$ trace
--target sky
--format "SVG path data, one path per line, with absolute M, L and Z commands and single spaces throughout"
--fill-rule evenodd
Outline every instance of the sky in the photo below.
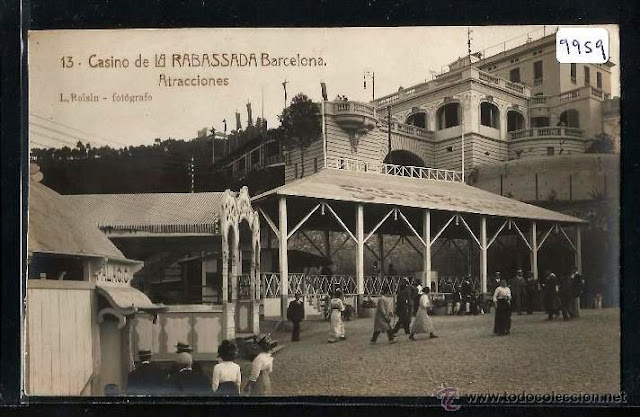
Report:
M 329 100 L 340 94 L 354 100 L 368 101 L 372 99 L 371 82 L 367 81 L 367 91 L 363 87 L 364 72 L 375 72 L 375 98 L 430 79 L 459 57 L 467 54 L 467 27 L 401 27 L 394 28 L 241 29 L 174 29 L 33 31 L 29 33 L 29 134 L 31 147 L 74 145 L 79 140 L 94 146 L 108 145 L 113 147 L 152 144 L 155 138 L 191 139 L 197 136 L 198 130 L 207 127 L 222 131 L 226 118 L 229 131 L 235 127 L 235 111 L 241 112 L 242 126 L 246 125 L 246 103 L 251 101 L 254 119 L 263 115 L 271 128 L 278 125 L 277 116 L 284 107 L 283 81 L 287 81 L 288 100 L 301 91 L 316 101 L 321 99 L 320 82 L 326 82 Z M 153 67 L 154 55 L 166 53 L 170 63 L 172 54 L 256 54 L 257 63 L 261 65 L 261 54 L 266 53 L 271 57 L 322 57 L 324 65 L 312 67 L 257 66 L 247 67 Z M 498 52 L 525 42 L 528 33 L 534 40 L 556 29 L 555 25 L 543 26 L 489 26 L 471 27 L 472 51 Z M 162 73 L 165 77 L 227 79 L 228 85 L 168 87 L 159 82 Z M 619 64 L 618 26 L 606 25 L 611 41 L 611 62 Z M 99 59 L 108 60 L 112 58 L 129 60 L 128 68 L 101 68 Z M 612 94 L 620 96 L 619 69 L 618 64 L 612 68 Z M 132 103 L 117 99 L 126 95 L 146 97 L 146 101 Z M 149 60 L 149 67 L 135 67 L 135 61 L 140 54 Z M 98 97 L 98 102 L 85 102 L 77 100 L 81 95 Z

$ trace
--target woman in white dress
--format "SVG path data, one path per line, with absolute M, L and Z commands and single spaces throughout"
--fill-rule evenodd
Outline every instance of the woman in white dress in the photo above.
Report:
M 270 375 L 273 370 L 273 357 L 270 351 L 268 340 L 266 335 L 265 338 L 257 341 L 259 351 L 256 356 L 252 359 L 252 364 L 251 373 L 249 377 L 249 382 L 245 388 L 245 391 L 252 395 L 271 395 L 271 384 Z
M 428 333 L 430 338 L 435 338 L 439 337 L 434 332 L 435 330 L 431 319 L 428 314 L 428 309 L 431 305 L 429 295 L 430 289 L 425 286 L 419 300 L 419 305 L 409 338 L 410 340 L 414 341 L 416 340 L 415 335 L 423 333 L 426 334 Z
M 328 341 L 329 343 L 333 343 L 339 340 L 345 340 L 345 330 L 342 318 L 342 313 L 345 309 L 344 303 L 342 299 L 343 298 L 343 294 L 342 290 L 338 289 L 334 292 L 334 297 L 329 301 L 330 315 L 330 335 Z

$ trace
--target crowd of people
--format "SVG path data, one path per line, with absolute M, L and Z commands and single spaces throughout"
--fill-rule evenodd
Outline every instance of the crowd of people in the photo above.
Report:
M 219 361 L 214 365 L 210 377 L 204 370 L 200 363 L 194 361 L 192 356 L 193 350 L 188 344 L 178 342 L 175 358 L 169 369 L 161 363 L 152 361 L 152 352 L 148 350 L 140 350 L 138 363 L 128 376 L 126 395 L 164 395 L 177 396 L 184 395 L 207 396 L 215 395 L 220 396 L 236 396 L 242 393 L 248 395 L 267 395 L 271 393 L 271 386 L 270 375 L 273 369 L 273 357 L 270 350 L 273 345 L 268 334 L 263 334 L 256 339 L 256 343 L 252 345 L 249 354 L 251 362 L 251 371 L 246 384 L 242 388 L 242 376 L 241 369 L 236 361 L 238 356 L 238 348 L 235 342 L 230 340 L 223 340 L 218 349 Z M 117 394 L 117 389 L 108 385 L 105 389 L 106 394 Z
M 531 272 L 525 278 L 522 270 L 517 270 L 515 276 L 508 281 L 503 279 L 500 272 L 496 272 L 488 284 L 489 296 L 485 297 L 479 290 L 479 285 L 468 275 L 458 281 L 447 279 L 442 283 L 444 291 L 448 289 L 452 292 L 452 314 L 484 314 L 495 308 L 494 334 L 505 335 L 510 334 L 512 312 L 531 314 L 541 306 L 548 315 L 548 320 L 552 320 L 562 314 L 565 321 L 580 317 L 580 297 L 583 291 L 584 280 L 577 270 L 572 274 L 558 279 L 554 273 L 548 271 L 541 280 L 536 280 Z M 399 284 L 395 299 L 395 309 L 389 290 L 378 299 L 374 322 L 374 329 L 370 342 L 375 345 L 380 334 L 385 332 L 390 343 L 395 343 L 398 332 L 402 330 L 408 335 L 410 340 L 415 340 L 417 334 L 428 334 L 430 338 L 435 338 L 434 326 L 428 313 L 432 306 L 428 288 L 423 288 L 419 281 L 403 278 Z M 329 344 L 346 339 L 344 320 L 344 312 L 346 308 L 343 291 L 336 288 L 327 303 L 330 321 Z M 288 312 L 288 317 L 294 324 L 294 341 L 299 340 L 299 323 L 302 319 L 302 313 L 298 314 L 294 320 L 293 315 Z M 299 294 L 289 307 L 299 302 Z
M 547 320 L 553 320 L 561 315 L 566 321 L 580 317 L 580 298 L 583 292 L 585 283 L 582 275 L 576 270 L 570 275 L 565 275 L 559 278 L 553 272 L 547 271 L 540 280 L 536 280 L 530 272 L 525 280 L 522 270 L 518 270 L 508 284 L 498 271 L 494 277 L 490 288 L 493 293 L 492 300 L 496 308 L 495 316 L 494 333 L 498 335 L 508 335 L 510 332 L 512 311 L 521 314 L 525 311 L 530 314 L 541 305 L 547 315 Z
M 374 331 L 370 342 L 374 345 L 382 332 L 386 333 L 390 343 L 395 343 L 397 334 L 402 328 L 410 340 L 416 340 L 416 334 L 429 334 L 429 338 L 436 338 L 432 322 L 427 311 L 431 308 L 431 302 L 429 296 L 430 288 L 423 288 L 419 281 L 412 281 L 404 277 L 399 283 L 395 299 L 395 308 L 392 308 L 393 302 L 389 288 L 378 300 L 374 323 Z M 329 312 L 330 328 L 328 342 L 333 343 L 346 339 L 344 320 L 346 311 L 349 306 L 345 303 L 343 291 L 339 288 L 334 290 L 327 304 Z M 299 340 L 299 322 L 296 323 L 288 311 L 289 320 L 293 321 L 294 329 L 298 329 L 292 340 Z M 289 305 L 289 312 L 295 305 L 296 299 Z M 395 325 L 391 324 L 396 317 Z

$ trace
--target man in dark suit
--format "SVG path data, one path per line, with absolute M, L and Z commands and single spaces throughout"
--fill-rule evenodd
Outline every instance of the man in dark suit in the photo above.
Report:
M 397 291 L 396 306 L 396 313 L 398 320 L 392 331 L 394 335 L 402 328 L 408 336 L 410 333 L 410 326 L 413 308 L 413 290 L 409 283 L 408 279 L 404 278 L 401 282 Z
M 521 269 L 516 270 L 516 276 L 511 280 L 510 285 L 511 292 L 512 296 L 512 311 L 516 311 L 520 316 L 522 313 L 523 305 L 526 299 L 526 283 Z
M 127 394 L 132 395 L 146 395 L 161 394 L 163 390 L 167 375 L 159 368 L 151 362 L 152 354 L 150 350 L 140 350 L 138 354 L 140 362 L 128 375 Z
M 171 374 L 168 381 L 168 385 L 173 395 L 183 395 L 208 396 L 213 394 L 211 382 L 205 375 L 200 372 L 194 371 L 192 367 L 193 361 L 191 354 L 186 352 L 177 353 L 176 360 L 176 371 Z
M 301 299 L 300 301 L 301 294 L 296 292 L 295 298 L 289 305 L 287 311 L 287 318 L 291 321 L 293 325 L 292 338 L 292 342 L 297 342 L 300 338 L 300 324 L 304 317 L 304 305 Z

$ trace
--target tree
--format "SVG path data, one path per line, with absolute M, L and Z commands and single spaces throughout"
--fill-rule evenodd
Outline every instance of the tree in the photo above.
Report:
M 600 133 L 593 139 L 589 147 L 586 151 L 586 153 L 609 154 L 614 152 L 613 139 L 611 136 L 605 133 Z
M 321 125 L 316 104 L 303 93 L 300 93 L 291 100 L 291 105 L 285 109 L 279 117 L 281 124 L 279 128 L 282 133 L 283 145 L 288 151 L 296 148 L 300 150 L 302 166 L 301 171 L 301 176 L 304 176 L 304 151 L 308 146 L 319 138 L 321 131 Z

